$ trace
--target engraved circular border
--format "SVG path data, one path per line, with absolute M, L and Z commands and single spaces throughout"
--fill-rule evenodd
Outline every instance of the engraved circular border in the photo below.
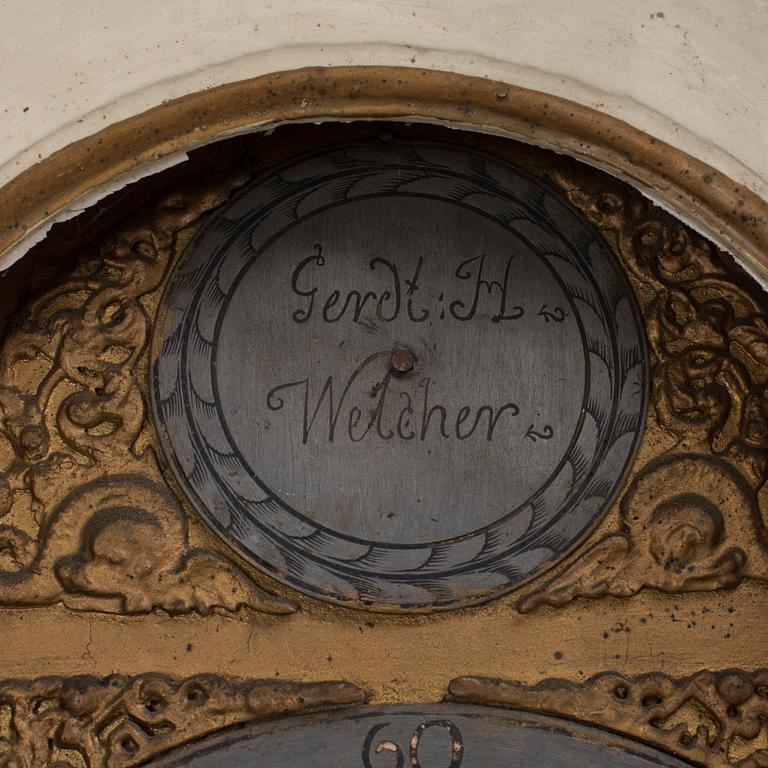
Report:
M 484 602 L 519 587 L 567 555 L 595 528 L 620 488 L 639 444 L 648 400 L 648 364 L 643 322 L 631 288 L 602 238 L 540 180 L 488 156 L 465 149 L 422 143 L 408 146 L 358 145 L 334 149 L 290 163 L 247 186 L 199 231 L 176 266 L 161 303 L 152 341 L 151 400 L 161 442 L 174 474 L 204 519 L 233 547 L 279 581 L 323 600 L 376 610 L 428 610 L 454 608 Z M 438 175 L 453 182 L 450 199 L 507 227 L 523 218 L 535 226 L 544 242 L 526 236 L 526 243 L 559 277 L 571 303 L 578 302 L 590 320 L 579 319 L 589 358 L 588 391 L 593 392 L 597 376 L 608 377 L 610 396 L 601 401 L 586 396 L 580 432 L 560 468 L 558 479 L 567 481 L 566 473 L 582 468 L 578 481 L 554 483 L 522 508 L 473 533 L 448 540 L 414 545 L 367 542 L 329 530 L 291 510 L 259 483 L 228 438 L 218 413 L 211 362 L 215 349 L 215 325 L 241 270 L 249 266 L 258 250 L 251 242 L 256 227 L 262 243 L 309 211 L 365 196 L 419 195 L 419 184 Z M 559 226 L 553 227 L 547 214 L 557 210 Z M 496 210 L 487 210 L 489 194 L 497 200 Z

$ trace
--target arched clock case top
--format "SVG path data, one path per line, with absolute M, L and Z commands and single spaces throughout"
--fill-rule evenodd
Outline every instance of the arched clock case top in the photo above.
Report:
M 647 405 L 648 367 L 643 324 L 631 288 L 604 241 L 547 183 L 477 152 L 429 143 L 348 145 L 295 161 L 254 181 L 214 214 L 197 234 L 172 272 L 155 324 L 150 394 L 162 444 L 176 477 L 205 520 L 235 548 L 280 581 L 323 600 L 380 610 L 451 608 L 485 601 L 519 586 L 566 555 L 594 529 L 618 491 L 638 445 Z

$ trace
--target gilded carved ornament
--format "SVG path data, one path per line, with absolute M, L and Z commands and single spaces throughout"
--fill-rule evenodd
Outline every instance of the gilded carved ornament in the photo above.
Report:
M 0 357 L 0 432 L 6 441 L 0 487 L 2 570 L 0 574 L 0 605 L 41 605 L 61 602 L 74 609 L 138 613 L 160 608 L 172 613 L 248 607 L 277 615 L 295 610 L 287 601 L 264 593 L 228 559 L 211 551 L 188 551 L 185 517 L 159 470 L 147 413 L 144 363 L 152 318 L 145 298 L 158 289 L 176 252 L 178 236 L 226 199 L 231 189 L 246 180 L 232 178 L 173 195 L 120 231 L 56 287 L 35 297 L 5 339 Z M 571 202 L 614 244 L 641 300 L 653 362 L 652 403 L 657 423 L 676 443 L 637 471 L 620 501 L 622 528 L 605 536 L 518 604 L 523 613 L 544 604 L 562 605 L 578 597 L 629 596 L 648 586 L 668 593 L 733 587 L 746 577 L 768 580 L 768 538 L 758 500 L 768 467 L 768 324 L 760 298 L 710 244 L 633 193 L 585 181 L 573 174 L 556 178 Z
M 513 681 L 471 676 L 454 679 L 449 685 L 449 696 L 454 701 L 544 713 L 588 723 L 634 738 L 660 748 L 694 763 L 712 768 L 766 768 L 768 764 L 768 670 L 761 669 L 752 673 L 734 669 L 718 672 L 703 671 L 682 679 L 674 679 L 659 672 L 631 677 L 611 672 L 598 674 L 581 683 L 558 679 L 549 679 L 532 686 Z
M 4 768 L 74 768 L 127 768 L 138 765 L 173 748 L 227 727 L 247 722 L 364 702 L 366 696 L 356 685 L 340 681 L 307 683 L 261 680 L 238 682 L 213 674 L 203 674 L 179 680 L 160 674 L 149 673 L 128 677 L 115 675 L 101 679 L 93 676 L 63 677 L 44 677 L 33 680 L 7 680 L 0 682 L 0 711 L 5 714 L 0 732 L 0 765 Z
M 57 286 L 35 297 L 6 337 L 0 355 L 0 431 L 5 443 L 5 465 L 0 476 L 0 515 L 10 521 L 0 527 L 0 545 L 4 558 L 0 575 L 0 605 L 42 605 L 60 602 L 74 609 L 143 613 L 159 607 L 171 613 L 208 612 L 215 608 L 234 610 L 242 606 L 267 613 L 284 614 L 294 611 L 292 604 L 263 592 L 228 559 L 209 551 L 188 549 L 186 520 L 176 499 L 166 486 L 147 436 L 147 409 L 141 370 L 152 322 L 143 300 L 160 286 L 181 232 L 195 223 L 205 212 L 221 204 L 242 178 L 227 178 L 170 195 L 142 219 L 121 229 L 94 254 L 82 258 L 77 268 Z
M 365 695 L 358 687 L 342 681 L 299 683 L 268 680 L 237 682 L 216 675 L 204 674 L 180 680 L 153 673 L 127 677 L 55 677 L 0 681 L 0 710 L 4 715 L 0 738 L 0 765 L 22 768 L 87 766 L 126 767 L 139 765 L 167 751 L 233 725 L 297 713 L 365 702 Z M 450 682 L 448 699 L 458 702 L 535 712 L 583 722 L 639 740 L 696 764 L 717 768 L 765 768 L 768 764 L 766 725 L 768 721 L 768 672 L 731 669 L 718 672 L 703 671 L 679 680 L 657 672 L 633 677 L 611 672 L 599 674 L 581 683 L 552 679 L 533 685 L 482 677 L 461 677 Z
M 621 529 L 603 537 L 555 576 L 519 601 L 518 608 L 525 613 L 541 605 L 561 606 L 578 597 L 630 597 L 646 586 L 668 593 L 721 589 L 735 586 L 748 577 L 768 581 L 768 536 L 757 496 L 765 484 L 768 467 L 768 325 L 763 298 L 714 246 L 636 194 L 611 188 L 603 181 L 599 188 L 579 176 L 555 177 L 570 201 L 614 244 L 642 303 L 653 367 L 651 402 L 658 423 L 675 444 L 640 468 L 620 499 Z

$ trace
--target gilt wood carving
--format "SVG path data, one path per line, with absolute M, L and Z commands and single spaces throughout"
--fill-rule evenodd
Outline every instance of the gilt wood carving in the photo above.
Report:
M 138 765 L 173 748 L 232 725 L 297 713 L 364 702 L 366 696 L 356 685 L 339 681 L 305 683 L 269 680 L 238 682 L 213 674 L 203 674 L 179 680 L 160 674 L 149 673 L 128 677 L 115 675 L 101 679 L 93 676 L 61 677 L 0 681 L 0 710 L 5 710 L 7 727 L 0 730 L 0 765 L 6 768 L 81 768 L 127 768 Z
M 615 673 L 601 673 L 581 683 L 551 678 L 531 687 L 517 682 L 479 677 L 455 678 L 449 685 L 450 697 L 456 701 L 545 713 L 593 724 L 659 747 L 694 763 L 712 768 L 765 768 L 768 764 L 768 750 L 765 739 L 768 720 L 768 670 L 763 669 L 750 673 L 736 669 L 719 672 L 703 671 L 683 679 L 674 679 L 659 672 L 630 677 Z
M 222 203 L 241 179 L 228 178 L 171 195 L 139 220 L 122 228 L 93 255 L 85 254 L 75 271 L 56 287 L 31 300 L 21 320 L 5 338 L 0 356 L 0 432 L 5 439 L 5 467 L 0 476 L 0 513 L 7 521 L 0 528 L 0 542 L 5 558 L 0 579 L 0 603 L 7 605 L 39 605 L 62 601 L 70 608 L 138 613 L 160 608 L 176 613 L 245 606 L 271 614 L 291 613 L 293 606 L 258 589 L 232 562 L 210 551 L 188 551 L 186 522 L 177 501 L 162 479 L 147 433 L 145 387 L 140 378 L 151 322 L 142 300 L 159 286 L 180 234 L 205 212 Z
M 161 340 L 172 327 L 156 308 L 185 247 L 212 213 L 248 180 L 243 174 L 196 184 L 161 200 L 79 259 L 76 269 L 27 301 L 0 347 L 0 603 L 3 609 L 6 675 L 33 678 L 44 672 L 61 672 L 54 677 L 0 681 L 0 766 L 135 766 L 164 754 L 172 766 L 209 748 L 251 730 L 270 759 L 268 738 L 295 724 L 257 722 L 289 713 L 362 702 L 364 693 L 348 683 L 280 683 L 278 679 L 337 677 L 357 680 L 371 692 L 377 712 L 345 711 L 338 719 L 354 720 L 364 738 L 351 742 L 339 726 L 339 743 L 373 766 L 423 759 L 423 765 L 483 764 L 484 719 L 498 717 L 508 738 L 521 712 L 488 712 L 487 705 L 538 712 L 545 750 L 519 753 L 576 766 L 572 751 L 554 746 L 550 736 L 591 722 L 623 760 L 662 749 L 660 763 L 749 768 L 768 767 L 768 677 L 765 671 L 694 672 L 704 666 L 751 668 L 762 660 L 757 606 L 765 607 L 763 585 L 747 584 L 734 593 L 668 598 L 666 593 L 721 590 L 751 579 L 768 581 L 768 545 L 764 511 L 768 450 L 768 324 L 763 293 L 722 253 L 633 192 L 594 174 L 554 160 L 549 165 L 521 164 L 545 188 L 545 170 L 560 187 L 536 200 L 554 199 L 599 248 L 611 247 L 623 266 L 642 311 L 648 345 L 649 408 L 631 423 L 638 437 L 647 419 L 644 442 L 622 490 L 620 473 L 606 473 L 602 527 L 582 548 L 553 566 L 568 549 L 542 537 L 541 562 L 550 569 L 516 605 L 523 614 L 542 606 L 561 607 L 580 597 L 629 597 L 646 588 L 654 591 L 628 603 L 611 600 L 521 616 L 505 601 L 434 617 L 365 617 L 307 600 L 299 621 L 265 621 L 245 615 L 174 618 L 165 614 L 255 611 L 287 615 L 294 606 L 259 589 L 225 549 L 192 549 L 196 536 L 211 540 L 186 518 L 191 503 L 177 495 L 152 419 L 149 337 Z M 469 602 L 446 593 L 434 574 L 465 562 L 441 547 L 418 567 L 421 582 L 393 594 L 392 604 L 432 608 Z M 602 669 L 621 669 L 577 683 L 550 679 L 536 686 L 487 678 L 454 679 L 449 695 L 482 713 L 451 721 L 453 705 L 408 704 L 402 713 L 383 705 L 393 702 L 434 702 L 445 693 L 445 680 L 468 669 L 532 681 L 553 674 L 581 678 Z M 369 551 L 367 544 L 358 551 L 329 548 L 331 557 L 367 556 L 372 575 L 351 596 L 380 600 L 378 570 L 396 583 L 411 564 L 394 574 L 389 546 Z M 386 346 L 387 381 L 401 391 L 414 362 L 403 348 Z M 331 247 L 317 252 L 314 240 L 301 252 L 309 267 L 297 284 L 306 291 L 308 271 L 334 258 Z M 328 546 L 327 537 L 299 529 L 292 532 L 311 555 Z M 336 744 L 327 738 L 332 715 L 313 715 L 319 747 Z M 68 677 L 85 669 L 95 672 L 155 670 L 176 674 Z M 198 672 L 218 669 L 242 678 L 265 673 L 276 680 L 244 682 Z M 54 605 L 80 610 L 149 615 L 131 618 L 75 615 Z M 414 272 L 402 272 L 400 311 L 405 312 Z M 550 305 L 538 318 L 545 332 L 560 327 Z M 479 554 L 459 535 L 455 552 L 470 561 Z M 532 427 L 522 444 L 547 439 L 547 429 Z M 313 574 L 309 558 L 289 561 L 295 572 Z M 382 437 L 388 428 L 369 418 L 368 431 Z M 621 674 L 659 667 L 672 674 Z M 269 415 L 285 421 L 289 402 Z M 522 304 L 510 304 L 497 314 L 514 314 Z M 408 207 L 422 222 L 427 208 Z M 376 289 L 385 316 L 392 307 Z M 412 306 L 439 313 L 439 303 Z M 432 184 L 426 171 L 413 180 Z M 607 290 L 616 308 L 620 292 Z M 486 274 L 488 285 L 505 278 Z
M 173 613 L 247 607 L 278 614 L 294 610 L 287 601 L 265 594 L 231 561 L 212 551 L 188 551 L 186 520 L 158 467 L 156 437 L 147 420 L 146 350 L 154 312 L 146 298 L 158 290 L 176 253 L 179 233 L 192 231 L 203 214 L 221 204 L 245 178 L 231 178 L 174 194 L 118 232 L 95 253 L 84 255 L 75 271 L 54 288 L 34 297 L 4 340 L 0 354 L 1 514 L 0 605 L 39 605 L 62 602 L 71 608 L 136 613 L 160 608 Z M 562 605 L 577 597 L 630 596 L 645 587 L 671 592 L 728 588 L 749 577 L 768 581 L 768 539 L 758 497 L 766 478 L 768 438 L 768 324 L 760 291 L 710 244 L 627 189 L 570 170 L 555 177 L 569 199 L 606 238 L 620 256 L 642 306 L 653 365 L 650 419 L 669 437 L 670 446 L 637 470 L 620 500 L 622 528 L 604 536 L 518 603 L 523 613 L 543 604 Z
M 544 604 L 560 606 L 578 597 L 631 596 L 646 586 L 669 593 L 733 587 L 747 577 L 768 581 L 768 539 L 758 496 L 765 483 L 768 454 L 768 321 L 765 314 L 765 299 L 754 284 L 708 242 L 631 191 L 612 186 L 609 182 L 592 183 L 576 172 L 556 177 L 569 199 L 614 244 L 641 299 L 653 361 L 652 416 L 675 444 L 640 468 L 620 501 L 622 528 L 603 537 L 556 576 L 518 602 L 524 613 Z

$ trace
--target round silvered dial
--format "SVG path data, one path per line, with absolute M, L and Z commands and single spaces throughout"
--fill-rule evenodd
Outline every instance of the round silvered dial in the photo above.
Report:
M 429 144 L 401 146 L 363 145 L 331 150 L 280 169 L 254 182 L 208 221 L 175 267 L 157 319 L 152 370 L 152 402 L 170 465 L 204 519 L 240 551 L 279 580 L 316 597 L 380 610 L 449 608 L 479 602 L 511 590 L 563 557 L 588 534 L 610 505 L 634 453 L 645 418 L 647 367 L 643 327 L 631 289 L 604 242 L 544 182 L 475 152 Z

